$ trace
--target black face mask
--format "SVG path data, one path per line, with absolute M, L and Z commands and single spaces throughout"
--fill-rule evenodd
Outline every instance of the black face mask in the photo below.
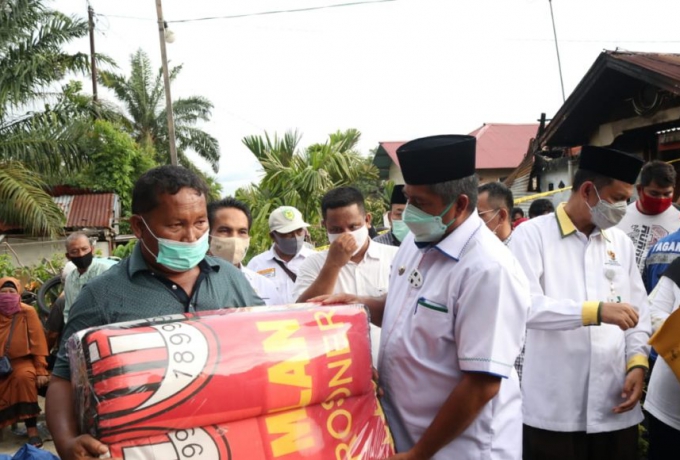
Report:
M 77 257 L 71 257 L 70 259 L 78 269 L 82 269 L 81 270 L 89 268 L 93 260 L 93 254 L 91 251 L 90 253 L 83 255 L 85 256 Z

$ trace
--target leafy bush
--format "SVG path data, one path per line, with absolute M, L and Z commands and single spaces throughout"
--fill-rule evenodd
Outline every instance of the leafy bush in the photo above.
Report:
M 0 277 L 9 276 L 14 277 L 20 280 L 26 290 L 36 292 L 44 282 L 59 274 L 66 262 L 63 254 L 55 254 L 49 259 L 44 259 L 39 263 L 31 266 L 19 267 L 15 266 L 11 257 L 7 254 L 0 254 Z

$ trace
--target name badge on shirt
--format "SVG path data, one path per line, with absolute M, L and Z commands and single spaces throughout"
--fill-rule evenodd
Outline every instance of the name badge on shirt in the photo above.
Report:
M 614 266 L 621 266 L 616 257 L 616 256 L 615 252 L 611 250 L 607 250 L 607 260 L 605 261 L 605 265 Z
M 423 282 L 423 275 L 416 269 L 414 269 L 411 273 L 409 277 L 408 281 L 411 286 L 415 288 L 419 288 L 422 286 Z
M 257 273 L 267 278 L 274 278 L 276 274 L 275 271 L 276 269 L 272 267 L 273 268 L 262 269 L 264 270 L 257 271 Z

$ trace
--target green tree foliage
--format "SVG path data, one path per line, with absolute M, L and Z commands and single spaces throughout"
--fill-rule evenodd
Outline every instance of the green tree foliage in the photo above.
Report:
M 100 72 L 99 78 L 102 85 L 112 90 L 116 96 L 125 106 L 127 123 L 136 141 L 144 148 L 153 147 L 158 156 L 157 160 L 158 164 L 169 164 L 170 160 L 164 87 L 161 69 L 155 71 L 147 54 L 141 49 L 130 57 L 131 71 L 129 76 L 107 71 Z M 186 154 L 191 150 L 209 163 L 214 171 L 218 172 L 220 155 L 219 143 L 214 137 L 197 127 L 198 123 L 210 121 L 213 104 L 201 95 L 174 100 L 172 104 L 174 119 L 178 160 L 184 167 L 194 167 Z M 182 70 L 182 65 L 170 69 L 170 82 L 174 81 Z
M 268 234 L 268 219 L 270 212 L 282 205 L 289 205 L 298 208 L 311 226 L 310 230 L 313 240 L 318 244 L 326 244 L 326 233 L 321 227 L 320 201 L 324 194 L 333 188 L 345 185 L 364 184 L 378 181 L 378 170 L 355 150 L 361 135 L 358 130 L 350 129 L 331 134 L 325 143 L 312 145 L 303 150 L 299 149 L 300 135 L 296 132 L 288 132 L 281 139 L 276 135 L 250 136 L 243 139 L 244 143 L 256 157 L 262 167 L 264 175 L 259 184 L 239 189 L 235 196 L 249 205 L 253 215 L 253 227 L 251 231 L 251 247 L 250 254 L 256 254 L 266 249 L 271 243 Z
M 89 68 L 88 55 L 81 53 L 70 54 L 63 51 L 63 46 L 74 39 L 84 37 L 88 32 L 87 22 L 74 17 L 69 17 L 59 12 L 46 8 L 43 0 L 14 0 L 2 2 L 0 13 L 0 89 L 0 119 L 6 119 L 9 111 L 42 97 L 52 83 L 60 81 L 68 74 L 74 72 L 86 73 Z
M 84 149 L 90 152 L 92 162 L 78 174 L 75 181 L 79 186 L 93 190 L 110 191 L 117 193 L 120 197 L 123 214 L 129 213 L 131 205 L 131 196 L 134 183 L 143 172 L 155 166 L 150 153 L 142 149 L 131 137 L 119 127 L 110 122 L 103 120 L 96 120 L 94 124 L 92 130 L 84 139 Z
M 63 227 L 64 216 L 59 207 L 55 205 L 51 198 L 43 189 L 44 183 L 39 175 L 26 168 L 22 163 L 15 161 L 0 161 L 0 219 L 7 224 L 20 226 L 32 234 L 55 234 Z
M 46 8 L 42 0 L 14 0 L 10 2 L 2 2 L 0 13 L 0 198 L 0 221 L 22 227 L 35 234 L 55 234 L 61 230 L 63 215 L 47 194 L 40 174 L 58 172 L 65 169 L 72 169 L 81 164 L 78 148 L 79 125 L 72 122 L 65 98 L 59 99 L 53 108 L 45 104 L 44 110 L 28 111 L 26 107 L 34 107 L 45 99 L 54 99 L 52 86 L 70 73 L 84 73 L 89 68 L 88 56 L 80 53 L 70 54 L 63 50 L 63 46 L 72 40 L 87 35 L 87 24 L 83 21 Z

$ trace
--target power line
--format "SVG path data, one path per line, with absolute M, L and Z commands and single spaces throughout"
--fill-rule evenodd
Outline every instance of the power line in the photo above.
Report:
M 306 12 L 325 9 L 347 7 L 380 3 L 393 2 L 398 0 L 373 0 L 369 1 L 360 1 L 337 4 L 326 5 L 295 9 L 269 11 L 234 15 L 216 16 L 174 20 L 167 20 L 166 23 L 184 23 L 223 19 L 234 19 L 259 16 L 289 13 Z M 116 15 L 100 14 L 108 17 L 155 22 L 157 20 L 150 18 Z

